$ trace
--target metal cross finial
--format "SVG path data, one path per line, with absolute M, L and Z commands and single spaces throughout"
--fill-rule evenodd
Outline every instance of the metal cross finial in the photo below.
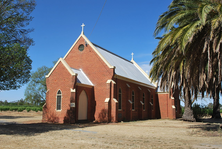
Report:
M 130 54 L 132 55 L 132 59 L 130 60 L 133 60 L 134 53 Z
M 82 33 L 84 33 L 84 28 L 85 24 L 83 22 L 81 26 L 82 28 Z

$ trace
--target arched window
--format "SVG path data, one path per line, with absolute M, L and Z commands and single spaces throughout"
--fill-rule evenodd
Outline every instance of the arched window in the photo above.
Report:
M 132 92 L 132 110 L 135 110 L 135 100 L 134 102 L 135 98 L 135 94 L 133 90 Z
M 62 94 L 60 90 L 57 92 L 57 100 L 56 104 L 57 102 L 56 109 L 57 110 L 61 110 L 61 100 Z
M 145 94 L 143 92 L 143 109 L 145 112 Z
M 118 109 L 121 110 L 122 108 L 122 95 L 121 88 L 119 88 L 119 92 L 118 101 Z
M 151 105 L 153 111 L 154 106 L 153 108 L 153 101 L 154 103 L 153 99 L 153 95 L 151 95 L 151 101 L 152 107 Z

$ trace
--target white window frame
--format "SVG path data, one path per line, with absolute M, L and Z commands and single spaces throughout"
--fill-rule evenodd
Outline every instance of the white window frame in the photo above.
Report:
M 59 89 L 56 94 L 56 111 L 61 111 L 62 110 L 62 91 Z M 60 103 L 61 101 L 60 105 L 60 109 L 58 110 L 57 104 L 58 100 L 57 98 L 58 96 L 59 95 L 61 96 L 61 99 Z M 59 94 L 57 93 L 59 92 L 60 90 L 61 94 Z

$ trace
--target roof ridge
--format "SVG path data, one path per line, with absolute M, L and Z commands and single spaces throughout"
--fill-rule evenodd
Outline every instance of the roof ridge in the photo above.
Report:
M 98 45 L 94 43 L 92 43 L 93 45 L 98 47 L 107 52 L 109 52 L 109 53 L 114 55 L 124 60 L 133 64 L 132 62 L 114 53 Z
M 76 69 L 76 68 L 71 67 L 69 68 L 74 69 L 80 71 L 80 69 Z

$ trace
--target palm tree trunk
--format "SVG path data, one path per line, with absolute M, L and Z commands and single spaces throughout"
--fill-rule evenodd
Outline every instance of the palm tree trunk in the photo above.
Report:
M 184 113 L 182 117 L 183 120 L 190 121 L 196 121 L 194 117 L 193 112 L 191 105 L 192 105 L 191 101 L 191 97 L 189 88 L 187 87 L 185 87 L 185 106 Z
M 219 83 L 218 87 L 215 87 L 215 91 L 213 97 L 214 102 L 213 103 L 213 113 L 212 118 L 219 119 L 221 119 L 219 101 L 219 87 L 222 85 L 220 84 Z

